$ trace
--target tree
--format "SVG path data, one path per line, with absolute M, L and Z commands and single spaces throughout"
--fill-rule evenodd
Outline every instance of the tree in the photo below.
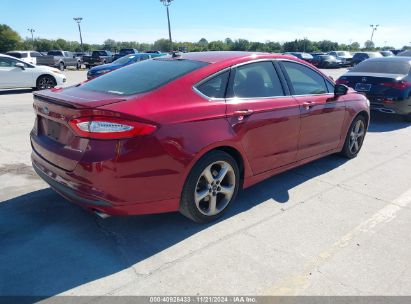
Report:
M 353 42 L 352 44 L 351 42 L 350 49 L 352 51 L 359 51 L 360 49 L 360 44 L 357 42 Z
M 153 47 L 154 50 L 158 50 L 160 51 L 167 52 L 171 51 L 171 48 L 169 39 L 160 39 L 156 41 L 155 40 Z
M 374 41 L 373 43 L 371 40 L 367 40 L 364 45 L 364 48 L 367 50 L 373 50 L 375 47 Z
M 115 40 L 111 39 L 106 39 L 108 40 L 105 40 L 103 44 L 103 48 L 109 50 L 115 50 L 117 48 L 117 44 Z
M 227 49 L 227 48 L 226 44 L 222 41 L 211 41 L 208 45 L 208 50 L 213 51 L 223 51 Z
M 22 42 L 22 39 L 19 34 L 6 24 L 0 24 L 0 52 L 5 52 L 16 49 L 18 45 Z

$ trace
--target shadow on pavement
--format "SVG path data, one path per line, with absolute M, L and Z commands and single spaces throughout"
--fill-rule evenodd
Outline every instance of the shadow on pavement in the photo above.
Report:
M 411 124 L 410 122 L 405 122 L 400 115 L 391 114 L 387 114 L 375 111 L 371 111 L 371 117 L 369 129 L 370 130 L 367 131 L 376 133 L 379 132 L 389 132 L 409 127 Z
M 0 296 L 36 296 L 46 298 L 121 271 L 162 251 L 215 224 L 199 225 L 188 220 L 178 213 L 147 216 L 121 217 L 102 220 L 87 211 L 69 203 L 49 189 L 45 189 L 31 193 L 0 203 Z M 236 202 L 221 221 L 245 211 L 272 198 L 279 203 L 287 203 L 289 199 L 289 190 L 314 177 L 323 174 L 344 164 L 345 160 L 336 156 L 330 156 L 286 173 L 276 176 L 240 193 Z
M 35 90 L 31 89 L 10 89 L 8 90 L 0 90 L 0 95 L 4 95 L 19 94 L 24 94 L 31 93 Z

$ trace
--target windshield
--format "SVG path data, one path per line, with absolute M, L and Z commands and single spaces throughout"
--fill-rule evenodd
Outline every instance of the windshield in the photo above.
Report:
M 85 90 L 120 95 L 132 95 L 147 92 L 162 86 L 182 76 L 207 65 L 209 63 L 187 60 L 178 60 L 161 59 L 157 60 L 148 60 L 136 63 L 102 76 L 84 84 L 80 88 Z
M 411 64 L 408 62 L 403 62 L 381 61 L 377 61 L 371 60 L 373 61 L 364 61 L 351 69 L 351 72 L 358 72 L 377 73 L 381 73 L 394 74 L 405 75 L 410 72 Z
M 121 50 L 120 50 L 119 54 L 122 55 L 134 54 L 136 52 L 132 49 L 123 49 Z
M 341 52 L 337 52 L 338 57 L 339 56 L 343 56 L 350 57 L 351 55 L 352 54 L 346 51 L 339 51 Z
M 113 64 L 117 64 L 120 65 L 128 63 L 128 62 L 134 60 L 132 61 L 137 61 L 138 59 L 136 55 L 127 55 L 129 56 L 125 56 L 118 59 L 113 62 Z
M 372 58 L 383 57 L 380 53 L 368 53 L 369 58 Z

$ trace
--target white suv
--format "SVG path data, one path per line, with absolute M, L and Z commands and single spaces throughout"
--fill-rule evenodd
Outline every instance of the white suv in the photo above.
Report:
M 42 90 L 43 89 L 49 89 L 54 87 L 63 85 L 66 81 L 65 75 L 58 69 L 46 66 L 36 66 L 7 55 L 0 54 L 0 89 L 19 88 L 34 88 Z
M 36 65 L 37 63 L 37 59 L 35 58 L 43 56 L 40 52 L 34 51 L 10 51 L 5 54 L 12 56 L 21 60 L 27 63 L 33 64 Z

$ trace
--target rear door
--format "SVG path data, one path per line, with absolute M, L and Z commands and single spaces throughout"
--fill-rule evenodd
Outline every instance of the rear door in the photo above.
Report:
M 301 130 L 299 139 L 297 160 L 308 158 L 337 148 L 340 142 L 342 129 L 346 113 L 346 107 L 345 102 L 338 98 L 334 98 L 334 88 L 332 83 L 324 78 L 320 73 L 308 66 L 300 63 L 283 60 L 280 63 L 288 82 L 293 95 L 299 104 L 301 116 Z
M 300 131 L 300 113 L 299 106 L 294 98 L 290 96 L 284 80 L 277 72 L 272 61 L 259 61 L 238 66 L 232 69 L 229 82 L 226 101 L 227 107 L 227 118 L 235 134 L 241 142 L 246 153 L 254 174 L 258 174 L 286 165 L 295 161 L 297 152 L 299 131 Z

